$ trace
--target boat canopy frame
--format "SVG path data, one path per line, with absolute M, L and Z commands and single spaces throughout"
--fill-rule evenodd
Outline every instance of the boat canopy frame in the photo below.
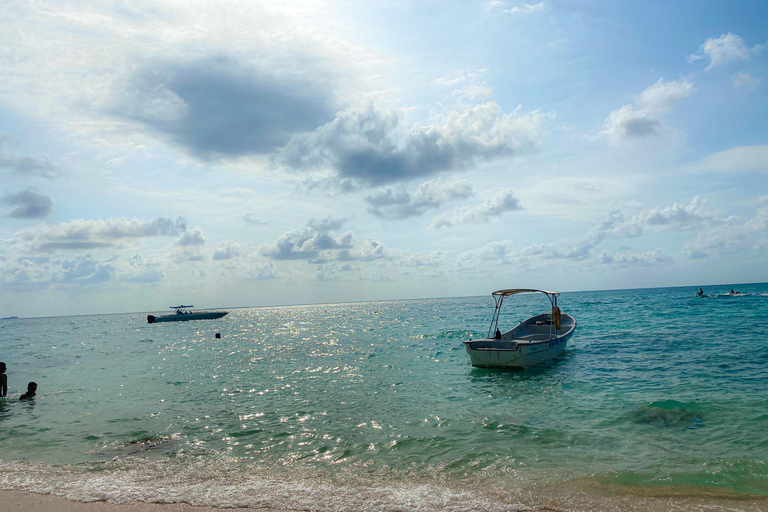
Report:
M 503 289 L 492 293 L 495 303 L 495 307 L 488 334 L 489 339 L 493 337 L 498 329 L 498 325 L 501 308 L 505 298 L 509 296 L 524 293 L 543 293 L 549 298 L 552 308 L 553 313 L 557 307 L 557 297 L 559 296 L 559 292 L 534 289 Z

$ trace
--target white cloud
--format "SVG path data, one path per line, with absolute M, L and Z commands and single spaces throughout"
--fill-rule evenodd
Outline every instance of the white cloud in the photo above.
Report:
M 707 211 L 705 200 L 697 196 L 689 203 L 676 203 L 671 206 L 660 208 L 654 208 L 643 211 L 633 216 L 629 220 L 611 228 L 610 233 L 628 237 L 635 237 L 641 235 L 644 229 L 657 232 L 664 231 L 682 231 L 720 225 L 729 222 L 728 218 L 724 218 L 717 212 Z
M 546 6 L 544 1 L 533 4 L 525 3 L 521 4 L 523 5 L 513 7 L 510 9 L 502 11 L 506 13 L 519 14 L 529 14 L 540 11 L 544 10 Z
M 670 111 L 675 103 L 689 96 L 696 90 L 691 82 L 683 81 L 666 81 L 662 78 L 635 98 L 635 105 L 625 105 L 618 109 L 611 112 L 606 119 L 600 134 L 615 142 L 621 140 L 656 135 L 663 124 L 663 116 Z
M 120 240 L 125 239 L 147 237 L 174 236 L 184 233 L 186 229 L 186 220 L 180 216 L 175 222 L 170 218 L 157 218 L 151 221 L 143 221 L 136 219 L 115 218 L 104 220 L 76 220 L 51 226 L 43 225 L 23 229 L 14 234 L 14 241 L 18 244 L 17 249 L 29 252 L 50 252 L 58 250 L 78 250 L 112 246 Z
M 697 163 L 684 167 L 684 169 L 691 171 L 739 172 L 753 172 L 768 173 L 768 145 L 760 145 L 758 146 L 742 146 L 711 154 Z
M 194 246 L 201 246 L 206 244 L 207 240 L 202 231 L 201 227 L 196 227 L 191 230 L 187 230 L 180 234 L 176 241 L 175 240 L 175 245 L 183 247 Z
M 602 251 L 599 256 L 600 263 L 609 264 L 625 266 L 644 266 L 664 264 L 671 262 L 671 258 L 664 253 L 663 249 L 657 248 L 650 251 L 639 253 L 633 253 L 625 251 L 620 251 L 610 255 L 607 251 Z
M 311 220 L 305 228 L 301 230 L 292 229 L 279 236 L 275 241 L 269 244 L 263 244 L 259 247 L 259 251 L 263 256 L 275 260 L 303 260 L 313 264 L 321 264 L 336 261 L 370 261 L 387 258 L 388 254 L 385 246 L 371 237 L 360 243 L 355 242 L 354 235 L 350 230 L 337 236 L 332 232 L 342 227 L 342 221 L 330 217 L 319 221 Z
M 432 229 L 470 223 L 485 223 L 498 216 L 506 212 L 522 210 L 522 208 L 518 200 L 511 189 L 499 193 L 494 197 L 483 201 L 475 205 L 462 207 L 446 212 L 434 217 L 428 228 Z
M 699 53 L 688 56 L 689 63 L 706 57 L 710 59 L 710 64 L 704 69 L 708 70 L 735 60 L 746 60 L 750 58 L 750 50 L 746 47 L 742 38 L 735 34 L 730 33 L 721 35 L 719 38 L 708 38 L 700 47 Z
M 444 182 L 438 179 L 422 183 L 412 194 L 403 188 L 396 190 L 389 188 L 368 196 L 364 199 L 369 205 L 368 211 L 378 217 L 388 219 L 400 219 L 422 215 L 426 210 L 438 208 L 444 202 L 471 197 L 473 193 L 470 183 L 465 180 L 456 180 L 449 182 Z
M 750 89 L 756 87 L 760 80 L 746 73 L 740 72 L 736 74 L 730 76 L 733 86 L 738 89 L 743 88 Z
M 460 170 L 471 165 L 478 159 L 488 160 L 536 149 L 545 137 L 543 123 L 552 115 L 534 111 L 520 116 L 516 113 L 504 114 L 495 100 L 479 104 L 461 107 L 442 113 L 432 112 L 426 125 L 417 123 L 406 128 L 407 111 L 399 108 L 378 107 L 371 104 L 364 108 L 353 108 L 340 112 L 335 120 L 319 128 L 313 133 L 295 136 L 287 146 L 283 154 L 286 164 L 296 168 L 331 168 L 340 180 L 349 179 L 368 184 L 377 185 L 408 180 L 433 174 Z
M 683 247 L 683 253 L 694 259 L 700 259 L 719 254 L 731 254 L 747 250 L 755 250 L 763 252 L 768 248 L 768 206 L 764 206 L 757 209 L 755 215 L 744 223 L 739 223 L 732 219 L 727 224 L 715 226 L 702 231 L 693 239 L 687 242 Z
M 89 254 L 85 255 L 79 255 L 69 260 L 64 260 L 59 262 L 63 272 L 61 279 L 66 282 L 77 282 L 86 284 L 101 283 L 112 280 L 116 271 L 114 264 L 115 258 L 111 257 L 105 260 L 98 260 L 94 258 Z
M 212 254 L 212 260 L 228 260 L 240 256 L 243 249 L 242 244 L 230 239 L 218 245 L 214 250 Z
M 492 242 L 478 249 L 462 253 L 456 262 L 459 269 L 471 269 L 489 262 L 506 265 L 517 265 L 523 268 L 544 264 L 548 260 L 579 262 L 592 265 L 639 266 L 667 264 L 672 261 L 662 248 L 657 247 L 643 252 L 621 250 L 612 253 L 599 247 L 608 239 L 636 239 L 648 233 L 696 231 L 699 238 L 704 233 L 727 233 L 734 220 L 706 210 L 706 202 L 697 196 L 689 203 L 678 203 L 665 207 L 647 209 L 627 219 L 621 211 L 612 212 L 608 218 L 596 225 L 581 237 L 556 243 L 537 243 L 521 246 L 510 240 Z M 762 216 L 746 224 L 754 231 L 761 225 Z M 687 248 L 683 253 L 688 254 L 691 250 Z M 768 207 L 763 208 L 768 212 Z

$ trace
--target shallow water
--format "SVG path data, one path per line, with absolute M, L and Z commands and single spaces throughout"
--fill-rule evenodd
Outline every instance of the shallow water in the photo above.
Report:
M 768 506 L 768 419 L 766 366 L 768 362 L 768 284 L 738 285 L 743 297 L 718 296 L 734 286 L 712 287 L 707 298 L 694 298 L 694 288 L 562 293 L 558 304 L 580 323 L 563 357 L 524 371 L 473 369 L 460 341 L 486 334 L 493 306 L 491 297 L 480 297 L 286 307 L 235 309 L 222 320 L 147 325 L 146 313 L 0 321 L 0 359 L 8 363 L 9 396 L 17 397 L 30 379 L 39 383 L 38 397 L 32 404 L 0 399 L 0 488 L 60 493 L 79 500 L 177 501 L 218 506 L 263 506 L 328 510 L 510 510 L 556 502 L 562 507 L 598 508 L 602 496 L 664 495 L 681 498 L 737 499 Z M 507 326 L 550 307 L 544 295 L 508 298 L 502 323 Z

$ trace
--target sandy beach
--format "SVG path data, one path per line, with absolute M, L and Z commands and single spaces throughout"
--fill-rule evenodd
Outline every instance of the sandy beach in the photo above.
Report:
M 510 506 L 509 511 L 554 512 L 667 512 L 671 511 L 746 512 L 762 512 L 768 509 L 768 499 L 713 498 L 708 496 L 673 496 L 661 494 L 652 496 L 636 493 L 612 495 L 602 493 L 576 492 L 572 489 L 559 496 L 546 500 L 533 506 L 521 504 Z M 3 512 L 219 512 L 223 509 L 244 512 L 291 512 L 308 509 L 236 508 L 198 506 L 182 503 L 131 503 L 85 502 L 72 501 L 64 497 L 48 494 L 38 494 L 25 491 L 14 491 L 0 490 L 0 499 Z M 372 502 L 369 510 L 380 510 Z M 497 505 L 491 505 L 492 510 L 499 510 Z M 330 510 L 324 507 L 317 510 Z
M 23 491 L 10 491 L 2 490 L 0 494 L 0 501 L 3 505 L 2 510 L 6 512 L 209 512 L 220 511 L 221 509 L 176 503 L 172 504 L 141 503 L 121 504 L 102 502 L 92 502 L 86 503 L 69 500 L 65 497 L 47 494 L 39 494 Z M 231 509 L 246 512 L 253 511 L 288 512 L 274 509 L 244 509 Z

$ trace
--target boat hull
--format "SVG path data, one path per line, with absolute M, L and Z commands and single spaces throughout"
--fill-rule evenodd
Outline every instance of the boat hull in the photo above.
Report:
M 565 351 L 568 341 L 575 331 L 577 321 L 568 315 L 563 314 L 563 320 L 569 324 L 560 334 L 551 336 L 542 334 L 537 335 L 546 339 L 535 339 L 536 335 L 529 335 L 527 339 L 515 339 L 512 335 L 515 330 L 505 334 L 503 339 L 485 339 L 464 341 L 465 348 L 473 367 L 486 368 L 510 368 L 525 369 L 558 356 Z M 547 318 L 548 315 L 541 315 L 528 320 Z
M 482 368 L 515 368 L 524 369 L 553 358 L 564 352 L 570 334 L 566 337 L 525 346 L 519 344 L 516 350 L 486 348 L 472 349 L 470 343 L 465 344 L 466 352 L 470 355 L 471 366 Z
M 195 312 L 191 313 L 177 314 L 159 316 L 147 315 L 148 323 L 169 322 L 212 319 L 218 319 L 228 314 L 228 312 Z

